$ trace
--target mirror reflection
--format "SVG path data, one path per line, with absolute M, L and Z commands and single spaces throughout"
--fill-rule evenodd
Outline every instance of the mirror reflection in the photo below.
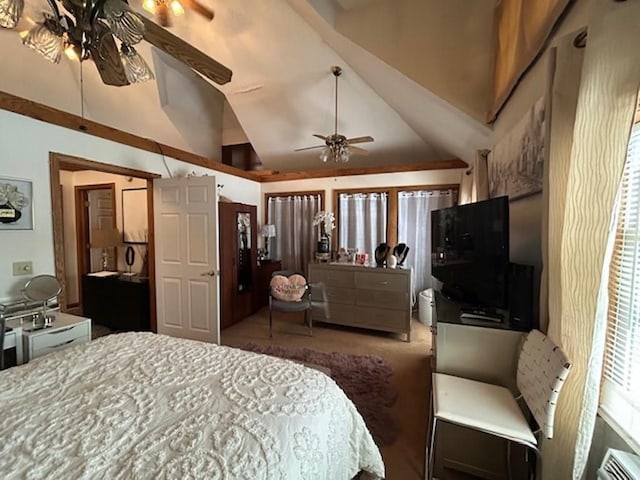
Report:
M 238 279 L 237 286 L 238 292 L 242 292 L 251 287 L 252 279 L 251 256 L 251 217 L 249 212 L 237 212 L 238 258 L 237 266 L 238 270 Z

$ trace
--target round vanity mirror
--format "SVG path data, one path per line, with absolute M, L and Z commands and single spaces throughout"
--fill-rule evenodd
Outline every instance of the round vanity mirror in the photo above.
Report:
M 23 296 L 29 300 L 42 302 L 42 312 L 33 321 L 33 328 L 44 328 L 52 325 L 54 317 L 47 314 L 47 302 L 61 293 L 62 288 L 60 283 L 54 275 L 37 275 L 27 282 L 22 290 Z
M 55 276 L 49 275 L 38 275 L 29 280 L 25 285 L 23 290 L 23 294 L 27 299 L 35 301 L 45 302 L 55 297 L 61 293 L 61 285 Z

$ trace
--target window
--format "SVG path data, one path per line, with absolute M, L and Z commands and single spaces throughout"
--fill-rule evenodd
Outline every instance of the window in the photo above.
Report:
M 379 244 L 387 241 L 387 230 L 388 192 L 379 192 L 361 193 L 356 192 L 352 193 L 338 193 L 338 247 L 356 248 L 358 252 L 368 252 L 372 261 L 374 251 Z
M 317 239 L 317 228 L 313 226 L 313 219 L 316 213 L 321 210 L 324 203 L 324 192 L 311 192 L 275 193 L 265 195 L 265 224 L 275 225 L 275 237 L 269 239 L 270 258 L 274 260 L 281 260 L 283 269 L 306 272 L 308 263 L 313 260 Z
M 636 123 L 633 128 L 629 142 L 628 153 L 619 190 L 617 221 L 608 288 L 609 296 L 607 332 L 601 398 L 601 410 L 609 419 L 630 436 L 636 445 L 640 445 L 640 124 Z

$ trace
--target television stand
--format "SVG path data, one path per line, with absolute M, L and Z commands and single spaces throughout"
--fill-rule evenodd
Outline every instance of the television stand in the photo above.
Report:
M 496 314 L 487 314 L 469 313 L 465 312 L 460 314 L 460 318 L 463 324 L 465 320 L 480 321 L 486 321 L 500 323 L 503 321 L 502 315 Z

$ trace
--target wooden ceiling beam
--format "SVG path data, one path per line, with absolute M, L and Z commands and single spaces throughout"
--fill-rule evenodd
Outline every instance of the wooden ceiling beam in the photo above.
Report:
M 144 39 L 153 45 L 201 74 L 207 78 L 221 85 L 230 82 L 232 75 L 232 71 L 228 68 L 205 54 L 191 45 L 145 17 L 140 16 L 146 28 L 145 29 Z
M 418 163 L 390 165 L 370 167 L 343 168 L 335 169 L 317 170 L 293 172 L 277 172 L 269 174 L 259 174 L 259 182 L 275 182 L 282 181 L 312 179 L 330 177 L 393 173 L 419 171 L 469 168 L 469 165 L 460 159 L 450 159 L 452 160 L 432 161 Z

